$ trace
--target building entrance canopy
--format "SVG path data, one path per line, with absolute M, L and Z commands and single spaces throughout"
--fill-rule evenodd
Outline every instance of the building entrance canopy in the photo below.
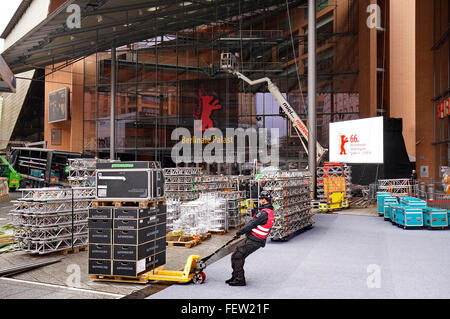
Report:
M 68 0 L 2 54 L 5 60 L 15 74 L 37 68 L 41 68 L 66 61 L 74 61 L 98 52 L 109 50 L 113 46 L 117 47 L 177 32 L 186 31 L 199 26 L 215 24 L 239 19 L 242 15 L 253 22 L 257 19 L 263 19 L 286 11 L 286 0 L 193 0 L 189 1 L 159 0 L 154 1 L 144 0 Z M 289 7 L 294 8 L 306 3 L 306 0 L 288 0 Z

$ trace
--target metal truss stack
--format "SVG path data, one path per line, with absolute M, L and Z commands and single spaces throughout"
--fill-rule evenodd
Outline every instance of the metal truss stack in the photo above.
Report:
M 233 182 L 229 178 L 228 176 L 216 175 L 205 175 L 201 177 L 200 190 L 201 193 L 205 193 L 218 192 L 225 191 L 233 189 Z
M 274 214 L 275 218 L 274 224 L 269 237 L 274 240 L 285 240 L 298 231 L 313 225 L 313 217 L 311 209 L 311 196 L 310 191 L 311 175 L 306 172 L 296 171 L 294 172 L 276 172 L 263 174 L 258 182 L 259 192 L 266 190 L 271 192 L 273 197 Z
M 232 228 L 236 228 L 240 227 L 245 224 L 248 220 L 248 214 L 247 216 L 248 211 L 245 205 L 243 205 L 246 199 L 246 191 L 233 191 L 231 192 L 222 192 L 218 193 L 218 196 L 226 201 L 226 207 L 228 223 L 228 227 Z
M 80 158 L 78 159 L 69 159 L 69 164 L 68 168 L 69 172 L 68 180 L 73 187 L 96 187 L 96 177 L 95 172 L 97 163 L 118 162 L 118 161 L 109 160 L 101 159 L 92 159 Z
M 96 159 L 69 159 L 69 173 L 68 180 L 73 187 L 95 187 L 96 183 L 95 173 L 96 165 Z
M 410 179 L 388 179 L 384 180 L 378 180 L 378 191 L 381 192 L 388 192 L 393 196 L 408 196 L 408 195 L 413 193 L 414 191 L 415 186 Z
M 325 193 L 324 180 L 326 178 L 338 177 L 346 179 L 346 186 L 348 190 L 351 184 L 352 174 L 351 167 L 344 164 L 327 164 L 323 167 L 319 167 L 317 170 L 317 195 L 318 199 L 322 200 L 326 199 Z M 351 199 L 351 192 L 347 190 L 347 198 Z
M 26 189 L 22 190 L 22 198 L 14 202 L 14 209 L 9 213 L 12 217 L 13 225 L 17 227 L 15 237 L 18 242 L 16 249 L 35 254 L 46 254 L 58 251 L 87 246 L 88 242 L 88 211 L 92 204 L 91 202 L 95 195 L 95 188 L 90 188 L 85 187 L 81 188 L 61 189 L 60 188 Z
M 164 169 L 165 185 L 165 195 L 166 199 L 173 199 L 185 202 L 195 200 L 199 198 L 200 194 L 221 192 L 222 191 L 229 191 L 238 190 L 239 180 L 238 178 L 234 177 L 218 175 L 204 175 L 201 168 L 196 168 L 187 167 L 183 168 L 168 168 Z
M 200 191 L 200 187 L 202 172 L 201 168 L 193 168 L 187 167 L 185 168 L 168 168 L 164 169 L 165 185 L 165 196 L 167 200 L 171 199 L 183 201 L 191 201 L 199 198 Z

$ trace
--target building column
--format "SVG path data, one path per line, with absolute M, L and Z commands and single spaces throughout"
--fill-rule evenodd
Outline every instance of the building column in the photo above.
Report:
M 317 136 L 316 115 L 316 87 L 317 83 L 316 56 L 317 36 L 316 29 L 316 0 L 309 0 L 308 3 L 308 129 L 309 133 L 308 144 L 308 159 L 309 169 L 312 179 L 312 188 L 311 186 L 313 200 L 316 198 L 316 172 L 317 168 L 316 149 Z
M 390 102 L 390 116 L 393 118 L 399 118 L 403 119 L 403 134 L 407 150 L 409 155 L 416 156 L 416 46 L 416 0 L 396 0 L 389 2 L 390 18 L 389 28 L 390 36 L 390 62 L 389 66 Z M 431 46 L 425 49 L 430 50 Z
M 369 6 L 373 4 L 377 4 L 377 0 L 358 0 L 359 6 L 359 36 L 358 40 L 359 54 L 359 102 L 360 118 L 367 118 L 377 116 L 377 28 L 368 28 L 367 21 L 371 13 L 367 11 Z
M 111 101 L 110 110 L 110 159 L 113 160 L 115 159 L 115 120 L 116 98 L 117 79 L 116 72 L 116 48 L 113 46 L 111 49 L 111 90 L 110 103 Z

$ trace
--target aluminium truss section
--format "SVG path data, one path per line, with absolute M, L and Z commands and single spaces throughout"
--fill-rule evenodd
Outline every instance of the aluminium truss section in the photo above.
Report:
M 199 183 L 201 181 L 201 177 L 200 176 L 192 175 L 186 176 L 188 175 L 165 175 L 165 183 L 168 184 L 189 184 L 191 185 Z
M 410 194 L 414 191 L 415 187 L 414 182 L 410 179 L 384 179 L 382 180 L 378 180 L 378 191 L 382 191 L 389 192 L 394 196 L 403 196 L 409 194 Z
M 70 212 L 64 213 L 59 213 L 43 215 L 41 214 L 34 214 L 12 213 L 10 215 L 12 220 L 12 224 L 18 227 L 33 227 L 37 228 L 57 226 L 68 225 L 72 225 L 72 222 L 77 223 L 84 222 L 85 224 L 88 220 L 88 210 L 71 213 Z
M 68 179 L 72 187 L 96 187 L 96 167 L 98 163 L 114 163 L 120 161 L 105 159 L 81 158 L 77 159 L 69 159 L 69 164 L 68 168 L 69 174 Z
M 92 207 L 92 203 L 90 199 L 85 199 L 72 202 L 73 201 L 49 202 L 34 202 L 14 201 L 14 209 L 10 212 L 13 214 L 45 214 L 43 215 L 59 213 L 60 214 L 70 212 L 75 212 L 87 210 Z
M 188 167 L 180 167 L 176 168 L 165 168 L 164 171 L 164 176 L 174 176 L 178 175 L 189 176 L 201 176 L 202 172 L 202 169 L 200 168 Z
M 178 167 L 176 168 L 164 168 L 164 177 L 165 181 L 164 185 L 165 197 L 167 199 L 183 201 L 190 201 L 198 199 L 201 191 L 200 187 L 202 174 L 202 168 L 186 167 Z
M 40 202 L 57 201 L 82 200 L 95 198 L 95 187 L 75 187 L 71 188 L 52 188 L 22 189 L 22 198 L 19 199 L 19 201 L 36 201 Z
M 351 176 L 352 172 L 352 170 L 350 166 L 344 165 L 342 166 L 336 166 L 318 167 L 317 170 L 317 177 L 319 178 L 323 178 L 328 176 L 335 177 L 346 177 Z
M 49 241 L 70 238 L 73 236 L 80 236 L 88 234 L 88 229 L 87 220 L 72 222 L 71 224 L 46 227 L 24 226 L 22 224 L 20 231 L 16 232 L 14 236 L 17 240 L 26 240 L 38 242 L 45 241 Z
M 23 240 L 17 243 L 16 249 L 32 254 L 38 254 L 42 255 L 65 250 L 80 247 L 84 247 L 88 245 L 88 238 L 87 233 L 79 236 L 74 236 L 73 240 L 72 242 L 72 237 L 68 238 L 60 238 L 53 240 L 43 241 L 39 241 Z

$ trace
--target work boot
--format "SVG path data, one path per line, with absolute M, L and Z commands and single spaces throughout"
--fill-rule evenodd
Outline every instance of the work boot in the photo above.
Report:
M 236 278 L 232 277 L 224 282 L 227 284 L 229 284 L 231 282 L 235 280 L 235 279 Z
M 245 280 L 241 280 L 235 279 L 234 280 L 229 282 L 228 284 L 231 286 L 246 286 L 246 284 Z

